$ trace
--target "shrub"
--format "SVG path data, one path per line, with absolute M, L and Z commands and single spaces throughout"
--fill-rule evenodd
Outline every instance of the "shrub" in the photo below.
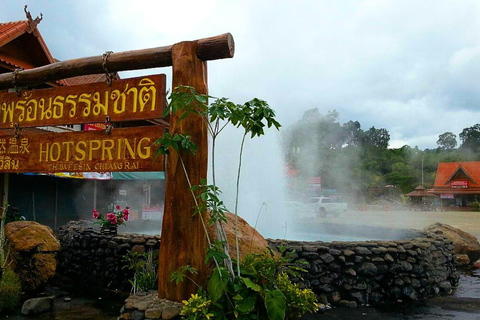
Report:
M 7 311 L 11 310 L 15 308 L 19 305 L 20 299 L 21 285 L 19 277 L 9 268 L 5 268 L 3 272 L 0 282 L 0 311 Z
M 158 288 L 158 254 L 151 251 L 144 253 L 138 253 L 129 251 L 123 258 L 123 262 L 126 264 L 123 267 L 134 271 L 134 279 L 129 281 L 132 286 L 132 291 L 134 294 L 140 291 L 146 292 L 150 290 L 154 290 Z
M 313 313 L 318 311 L 317 299 L 315 295 L 312 290 L 308 289 L 301 289 L 297 284 L 293 284 L 290 279 L 286 273 L 283 272 L 278 275 L 277 280 L 277 284 L 279 288 L 285 296 L 287 302 L 286 317 L 288 319 L 298 319 L 306 313 Z
M 209 308 L 211 301 L 206 298 L 204 292 L 200 292 L 197 294 L 192 294 L 188 301 L 184 300 L 183 303 L 184 305 L 180 313 L 183 317 L 183 319 L 189 320 L 193 320 L 210 319 L 215 315 L 209 312 Z
M 226 269 L 222 267 L 215 269 L 208 283 L 207 294 L 200 288 L 200 294 L 184 302 L 183 315 L 188 315 L 187 319 L 209 319 L 206 315 L 213 314 L 214 319 L 266 319 L 273 320 L 298 319 L 307 312 L 318 312 L 317 300 L 314 293 L 309 289 L 301 289 L 290 281 L 289 276 L 299 277 L 299 271 L 306 271 L 291 263 L 291 258 L 289 254 L 279 257 L 270 250 L 262 254 L 247 254 L 241 264 L 241 276 L 236 276 L 232 279 Z M 201 305 L 203 308 L 193 308 L 192 305 Z

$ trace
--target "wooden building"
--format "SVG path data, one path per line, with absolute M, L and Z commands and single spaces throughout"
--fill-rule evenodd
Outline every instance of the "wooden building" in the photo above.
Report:
M 451 162 L 439 163 L 433 189 L 428 190 L 430 193 L 439 195 L 444 206 L 466 207 L 478 199 L 480 201 L 480 161 L 473 161 L 469 162 Z
M 34 220 L 56 229 L 68 220 L 91 219 L 91 211 L 94 207 L 103 213 L 117 204 L 131 206 L 133 213 L 133 218 L 147 214 L 151 215 L 152 210 L 163 206 L 163 197 L 165 185 L 164 172 L 133 172 L 125 175 L 120 172 L 110 176 L 109 180 L 103 180 L 97 176 L 87 179 L 87 175 L 70 175 L 66 173 L 58 173 L 50 175 L 22 174 L 0 174 L 0 195 L 2 203 L 6 201 L 13 207 L 18 207 L 20 214 L 24 215 L 29 220 Z M 26 20 L 0 23 L 0 73 L 11 73 L 18 69 L 30 69 L 47 65 L 58 61 L 52 55 L 38 28 L 42 16 L 33 19 L 25 7 Z M 13 93 L 17 90 L 34 89 L 85 84 L 106 81 L 106 74 L 95 74 L 64 79 L 39 85 L 32 88 L 16 88 L 14 79 L 12 76 L 12 86 L 8 91 Z M 23 128 L 21 130 L 39 132 L 56 131 L 56 132 L 88 130 L 81 125 L 67 125 L 35 128 Z M 13 129 L 0 130 L 0 141 L 4 135 L 12 134 Z M 143 209 L 148 209 L 144 214 Z M 116 73 L 114 77 L 119 78 Z

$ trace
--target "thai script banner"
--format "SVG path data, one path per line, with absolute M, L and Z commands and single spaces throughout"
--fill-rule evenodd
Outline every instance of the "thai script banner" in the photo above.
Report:
M 451 181 L 451 188 L 460 189 L 464 188 L 468 188 L 468 181 L 464 180 L 458 180 L 454 181 Z
M 113 128 L 109 134 L 102 130 L 58 133 L 23 133 L 17 136 L 13 135 L 0 136 L 0 173 L 11 172 L 31 172 L 35 173 L 74 172 L 153 171 L 164 171 L 164 156 L 159 156 L 155 159 L 156 148 L 153 143 L 164 134 L 164 126 L 145 126 L 143 127 L 121 128 Z
M 440 199 L 453 199 L 455 198 L 454 194 L 441 194 L 440 197 Z
M 10 128 L 17 124 L 21 127 L 31 127 L 61 125 L 95 123 L 110 121 L 125 121 L 161 118 L 166 102 L 166 78 L 164 74 L 111 81 L 112 85 L 108 86 L 105 82 L 27 91 L 22 92 L 20 97 L 15 93 L 6 93 L 0 94 L 0 128 Z

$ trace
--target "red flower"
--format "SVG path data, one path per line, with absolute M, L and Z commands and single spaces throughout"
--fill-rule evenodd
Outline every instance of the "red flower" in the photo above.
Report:
M 107 213 L 106 219 L 112 224 L 117 224 L 117 218 L 115 214 L 113 213 Z
M 124 224 L 125 222 L 129 220 L 129 208 L 131 208 L 127 206 L 122 210 L 119 204 L 114 207 L 117 209 L 112 212 L 106 214 L 105 216 L 101 214 L 95 209 L 92 210 L 93 216 L 93 218 L 99 220 L 95 223 L 100 225 L 103 226 L 116 226 Z

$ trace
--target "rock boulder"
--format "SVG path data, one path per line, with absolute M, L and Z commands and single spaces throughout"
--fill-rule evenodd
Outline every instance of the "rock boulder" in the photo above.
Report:
M 464 254 L 468 256 L 470 262 L 477 261 L 480 257 L 480 244 L 477 238 L 471 234 L 461 230 L 455 227 L 437 222 L 425 228 L 424 231 L 428 233 L 438 233 L 442 234 L 449 239 L 453 241 L 454 248 L 456 255 Z
M 266 239 L 255 229 L 249 225 L 247 221 L 240 217 L 238 217 L 238 233 L 240 253 L 240 260 L 247 254 L 252 253 L 262 253 L 266 251 L 269 245 Z M 230 255 L 232 258 L 236 258 L 235 241 L 235 215 L 231 213 L 227 213 L 228 223 L 224 224 L 225 233 L 226 233 L 230 249 Z M 215 237 L 215 233 L 214 229 L 210 225 L 209 229 L 209 233 L 213 239 Z
M 5 228 L 5 234 L 10 246 L 10 252 L 12 260 L 12 267 L 20 277 L 23 290 L 32 291 L 40 288 L 47 283 L 48 280 L 54 276 L 57 264 L 56 255 L 60 248 L 60 243 L 55 237 L 52 230 L 48 227 L 32 221 L 17 221 L 6 224 Z
M 54 298 L 55 297 L 52 296 L 48 297 L 43 297 L 30 299 L 25 301 L 22 307 L 21 311 L 23 315 L 30 315 L 37 314 L 45 312 L 52 310 L 54 302 Z

